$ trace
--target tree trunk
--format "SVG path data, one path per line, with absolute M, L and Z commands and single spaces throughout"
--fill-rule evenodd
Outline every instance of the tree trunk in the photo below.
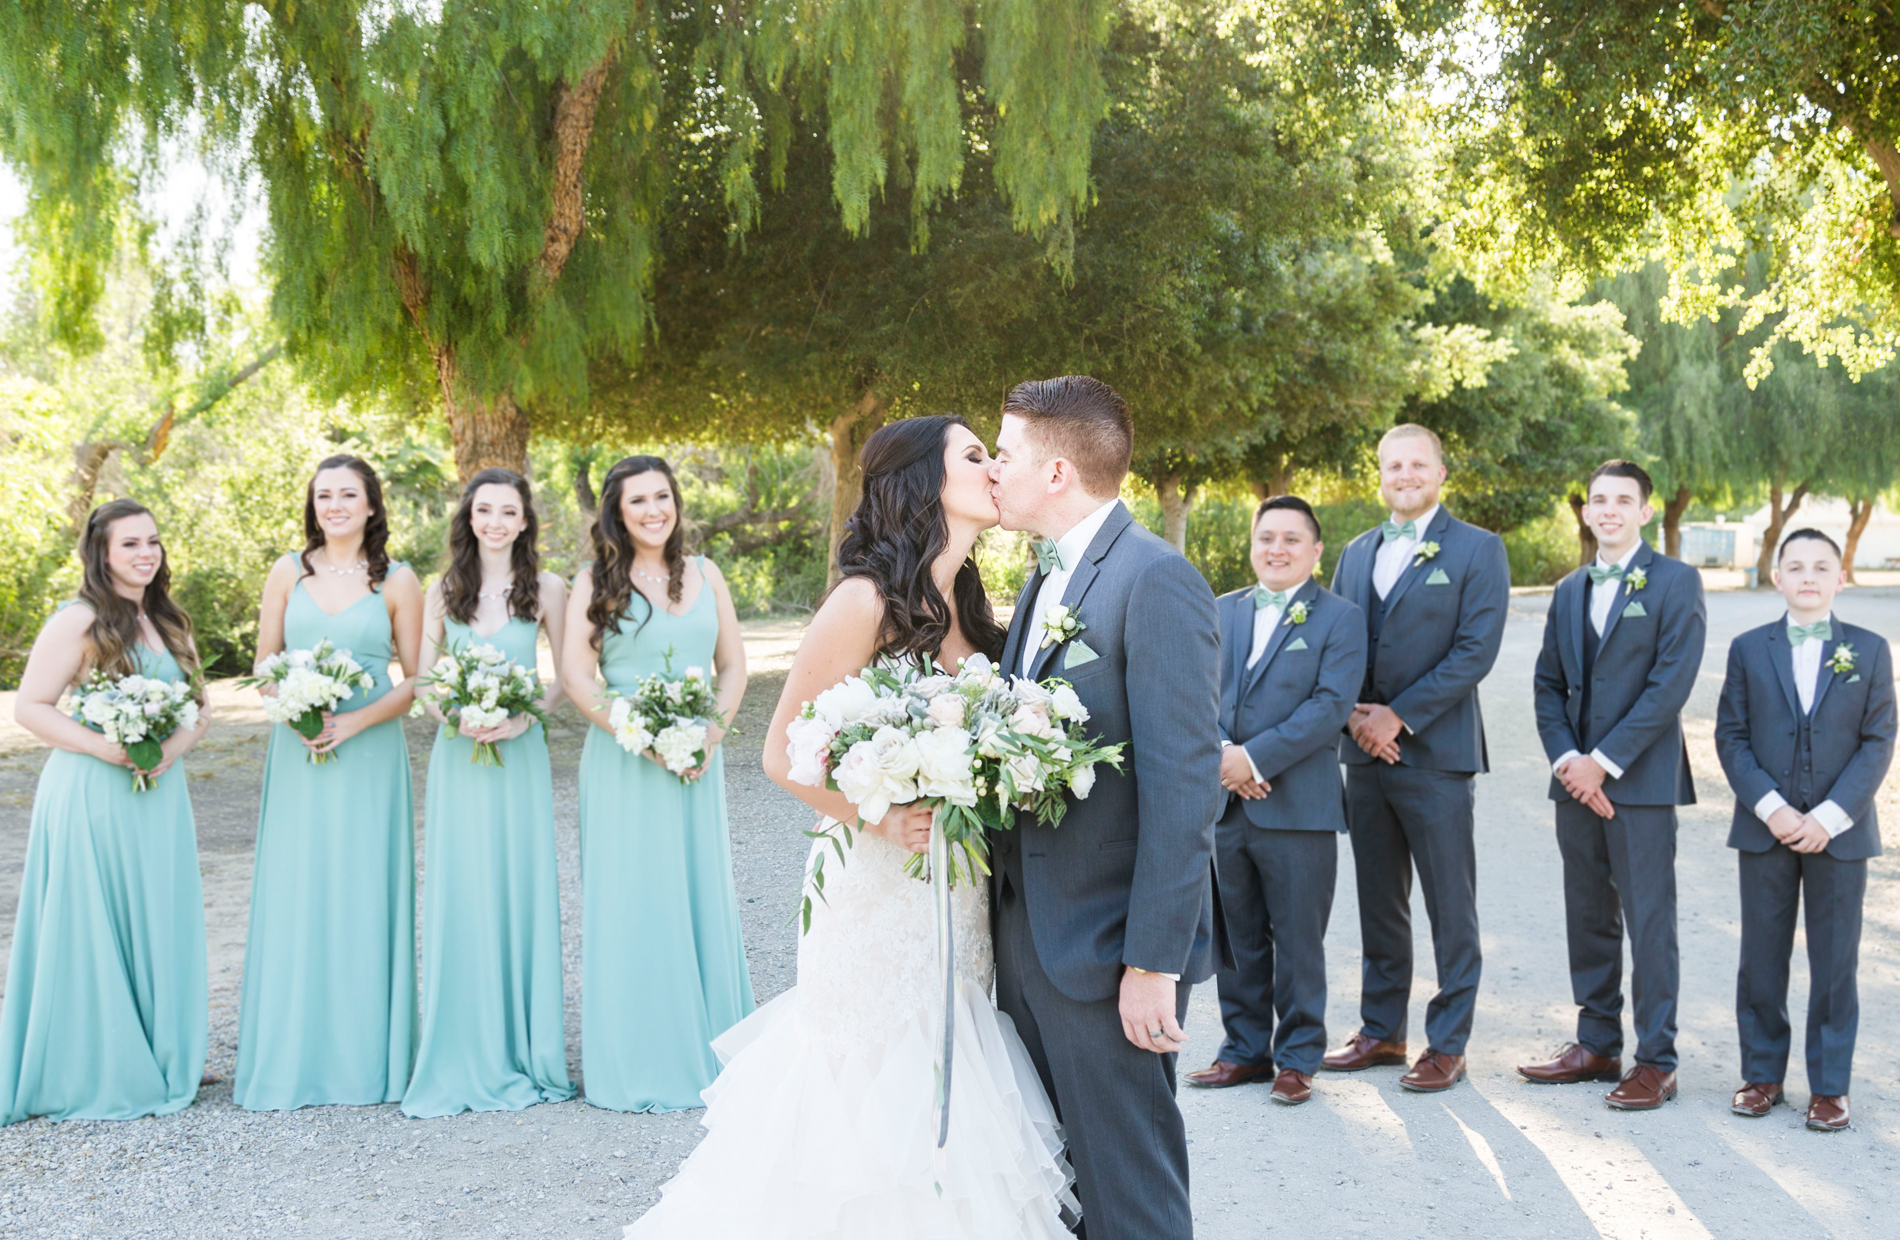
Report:
M 842 577 L 838 565 L 838 551 L 847 522 L 855 510 L 862 493 L 862 476 L 857 459 L 865 441 L 884 421 L 887 406 L 875 390 L 867 390 L 857 403 L 834 418 L 829 426 L 831 441 L 829 467 L 832 477 L 832 501 L 829 525 L 827 575 L 828 588 Z
M 1290 457 L 1282 454 L 1274 456 L 1264 474 L 1250 483 L 1250 487 L 1257 501 L 1262 501 L 1275 496 L 1291 494 L 1292 488 L 1292 470 Z
M 1163 538 L 1184 554 L 1188 518 L 1198 499 L 1198 485 L 1183 486 L 1180 475 L 1171 473 L 1156 474 L 1151 481 L 1156 490 L 1163 518 Z
M 529 415 L 517 405 L 510 390 L 484 395 L 469 390 L 460 380 L 453 349 L 436 349 L 437 369 L 453 443 L 458 478 L 464 485 L 481 469 L 500 466 L 528 476 L 527 450 L 530 431 Z
M 1875 506 L 1875 500 L 1871 499 L 1850 500 L 1850 523 L 1846 533 L 1843 557 L 1843 566 L 1848 584 L 1857 584 L 1854 567 L 1859 542 L 1872 516 Z
M 77 445 L 74 450 L 74 467 L 70 480 L 74 491 L 68 505 L 68 536 L 76 540 L 83 534 L 93 503 L 99 478 L 114 452 L 125 446 L 117 441 L 88 441 Z
M 1782 503 L 1784 492 L 1780 480 L 1771 481 L 1769 525 L 1763 534 L 1757 562 L 1757 588 L 1772 588 L 1773 573 L 1782 534 L 1789 520 L 1809 492 L 1809 484 L 1804 481 L 1789 494 L 1786 506 Z
M 1663 528 L 1665 554 L 1673 558 L 1681 559 L 1681 520 L 1692 499 L 1692 490 L 1686 486 L 1678 488 L 1673 497 L 1665 503 Z
M 1596 537 L 1583 518 L 1583 510 L 1586 500 L 1581 493 L 1572 493 L 1567 499 L 1576 522 L 1579 547 L 1579 566 L 1584 566 L 1593 562 L 1597 554 L 1598 546 Z

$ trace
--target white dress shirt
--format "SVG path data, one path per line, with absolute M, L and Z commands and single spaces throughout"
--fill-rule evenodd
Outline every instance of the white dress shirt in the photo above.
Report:
M 1593 630 L 1600 639 L 1608 623 L 1609 616 L 1621 589 L 1606 581 L 1602 586 L 1591 586 L 1589 617 Z M 1600 750 L 1593 750 L 1590 756 L 1613 778 L 1622 778 L 1623 770 L 1604 756 Z M 1639 540 L 1613 564 L 1627 572 L 1634 557 L 1644 544 Z M 1579 750 L 1570 750 L 1553 763 L 1553 772 L 1559 774 L 1571 760 L 1579 756 Z M 1594 561 L 1594 566 L 1601 568 L 1612 567 L 1611 563 L 1605 561 L 1600 551 Z
M 1793 676 L 1801 709 L 1804 714 L 1812 712 L 1821 667 L 1824 642 L 1817 638 L 1809 637 L 1792 650 Z M 1830 799 L 1813 808 L 1812 814 L 1828 831 L 1830 838 L 1836 837 L 1853 825 L 1853 821 L 1843 808 Z M 1754 806 L 1754 813 L 1765 823 L 1776 811 L 1789 805 L 1778 791 L 1771 791 Z M 1792 623 L 1789 617 L 1784 616 L 1784 624 Z M 1831 612 L 1827 619 L 1832 624 Z
M 1120 501 L 1113 498 L 1085 517 L 1054 542 L 1062 566 L 1044 577 L 1038 591 L 1029 625 L 1026 629 L 1020 657 L 1019 674 L 1026 677 L 1036 656 L 1042 648 L 1042 620 L 1047 610 L 1062 601 L 1073 571 L 1108 517 Z
M 1250 670 L 1258 663 L 1283 615 L 1282 609 L 1270 606 L 1254 610 L 1251 649 L 1245 667 Z M 1246 756 L 1253 779 L 1257 782 L 1264 782 L 1263 777 L 1257 766 L 1243 747 L 1242 752 Z M 1290 587 L 1286 592 L 1289 599 L 1305 587 L 1310 577 Z M 1235 744 L 1230 740 L 1223 745 Z
M 1378 597 L 1383 600 L 1397 582 L 1414 557 L 1416 549 L 1438 512 L 1441 505 L 1435 503 L 1428 511 L 1415 520 L 1415 528 L 1419 537 L 1409 538 L 1401 537 L 1389 542 L 1382 542 L 1375 554 L 1373 585 Z M 1397 522 L 1396 514 L 1389 514 L 1391 519 Z

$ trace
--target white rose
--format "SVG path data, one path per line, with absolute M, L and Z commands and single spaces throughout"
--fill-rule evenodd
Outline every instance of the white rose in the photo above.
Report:
M 706 727 L 695 723 L 674 723 L 663 729 L 653 740 L 652 746 L 670 772 L 678 775 L 697 764 L 699 752 L 705 743 Z
M 966 708 L 964 700 L 954 693 L 943 693 L 931 699 L 925 715 L 931 722 L 939 727 L 961 727 L 965 721 Z
M 1089 713 L 1073 689 L 1065 683 L 1056 687 L 1051 694 L 1051 707 L 1056 715 L 1063 720 L 1079 723 L 1088 721 Z
M 1078 800 L 1087 799 L 1096 781 L 1095 765 L 1091 763 L 1078 767 L 1072 774 L 1070 778 L 1069 790 Z
M 103 692 L 85 696 L 81 704 L 81 713 L 86 722 L 102 728 L 112 721 L 116 713 L 114 705 Z
M 1011 728 L 1022 734 L 1044 738 L 1053 738 L 1058 734 L 1047 714 L 1047 708 L 1039 704 L 1024 703 L 1011 718 L 1009 722 Z
M 850 723 L 860 722 L 877 704 L 878 699 L 875 689 L 860 677 L 852 676 L 819 694 L 813 706 L 835 731 Z
M 954 804 L 974 807 L 977 801 L 972 758 L 970 753 L 971 737 L 968 731 L 959 727 L 940 727 L 916 736 L 912 744 L 919 757 L 917 785 L 920 796 L 942 798 Z
M 864 740 L 853 744 L 836 766 L 833 775 L 842 794 L 857 808 L 860 817 L 865 823 L 875 824 L 880 822 L 894 801 L 885 775 L 878 763 L 874 741 Z
M 195 701 L 187 700 L 181 708 L 180 721 L 180 727 L 187 731 L 195 729 L 198 723 L 199 709 L 198 705 Z
M 1043 775 L 1040 761 L 1032 754 L 1023 754 L 1006 760 L 1005 765 L 1012 778 L 1018 798 L 1030 793 L 1043 790 Z
M 705 679 L 705 673 L 703 668 L 696 666 L 691 666 L 684 669 L 684 678 L 689 681 L 700 680 Z
M 835 732 L 822 716 L 796 718 L 787 726 L 787 754 L 792 764 L 787 776 L 794 782 L 815 787 L 823 787 L 829 751 Z
M 1052 699 L 1052 693 L 1036 682 L 1027 678 L 1017 677 L 1012 679 L 1008 689 L 1020 704 L 1048 706 Z

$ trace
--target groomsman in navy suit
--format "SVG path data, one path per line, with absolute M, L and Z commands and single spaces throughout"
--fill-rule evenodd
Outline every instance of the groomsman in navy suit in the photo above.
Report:
M 1803 529 L 1790 534 L 1779 548 L 1776 581 L 1787 603 L 1787 616 L 1737 637 L 1731 645 L 1715 731 L 1719 758 L 1737 798 L 1728 844 L 1739 852 L 1742 930 L 1736 1001 L 1744 1084 L 1732 1101 L 1736 1114 L 1763 1117 L 1781 1100 L 1791 1040 L 1787 997 L 1797 906 L 1805 902 L 1810 990 L 1805 1042 L 1810 1100 L 1805 1121 L 1810 1128 L 1833 1131 L 1849 1126 L 1849 1082 L 1858 1021 L 1857 967 L 1868 859 L 1882 852 L 1874 799 L 1893 758 L 1896 707 L 1890 646 L 1878 633 L 1834 619 L 1831 606 L 1844 578 L 1840 548 L 1819 530 Z
M 1475 894 L 1474 775 L 1489 768 L 1477 689 L 1499 654 L 1509 601 L 1509 567 L 1499 536 L 1454 519 L 1437 501 L 1446 474 L 1439 438 L 1424 426 L 1405 424 L 1388 431 L 1378 447 L 1381 489 L 1392 519 L 1355 539 L 1341 555 L 1333 587 L 1367 614 L 1369 642 L 1361 692 L 1339 752 L 1347 767 L 1347 810 L 1356 873 L 1363 947 L 1361 1028 L 1348 1042 L 1324 1056 L 1323 1067 L 1347 1072 L 1405 1060 L 1413 958 L 1410 894 L 1415 865 L 1431 924 L 1439 988 L 1426 1010 L 1427 1048 L 1399 1083 L 1417 1093 L 1450 1089 L 1462 1076 L 1482 964 Z
M 1274 1075 L 1273 1101 L 1293 1106 L 1308 1101 L 1325 1046 L 1326 975 L 1323 943 L 1336 887 L 1339 834 L 1348 830 L 1336 742 L 1354 707 L 1365 670 L 1366 631 L 1362 610 L 1313 579 L 1323 548 L 1321 526 L 1308 502 L 1291 495 L 1263 500 L 1254 515 L 1251 560 L 1260 584 L 1218 599 L 1222 640 L 1221 781 L 1230 796 L 1216 830 L 1217 872 L 1235 962 L 1217 973 L 1225 1039 L 1214 1064 L 1185 1078 L 1193 1085 L 1219 1088 Z
M 1612 460 L 1598 467 L 1589 480 L 1583 517 L 1599 543 L 1595 561 L 1564 578 L 1553 594 L 1534 680 L 1537 727 L 1554 772 L 1550 788 L 1563 867 L 1566 932 L 1573 995 L 1580 1009 L 1576 1037 L 1550 1062 L 1518 1067 L 1524 1078 L 1541 1083 L 1617 1080 L 1605 1101 L 1619 1110 L 1655 1110 L 1677 1093 L 1676 1019 L 1679 978 L 1675 866 L 1678 806 L 1696 802 L 1680 717 L 1698 675 L 1707 632 L 1701 575 L 1683 562 L 1656 554 L 1640 535 L 1653 516 L 1651 477 L 1631 461 Z M 1623 939 L 1626 926 L 1631 948 L 1636 1063 L 1622 1072 Z

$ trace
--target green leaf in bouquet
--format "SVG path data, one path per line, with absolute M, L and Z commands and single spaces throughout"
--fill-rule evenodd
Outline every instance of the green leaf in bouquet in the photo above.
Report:
M 308 740 L 314 740 L 321 734 L 323 727 L 322 713 L 317 711 L 308 711 L 288 721 L 288 725 L 299 735 Z
M 138 766 L 141 771 L 149 773 L 163 760 L 162 744 L 149 736 L 125 746 L 126 755 Z

